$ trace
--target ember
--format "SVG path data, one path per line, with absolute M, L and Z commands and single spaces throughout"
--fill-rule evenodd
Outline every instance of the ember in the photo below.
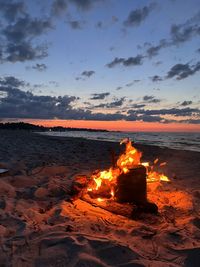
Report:
M 87 192 L 90 197 L 100 202 L 107 200 L 115 200 L 121 203 L 127 202 L 128 203 L 133 203 L 137 205 L 142 205 L 148 203 L 147 198 L 147 183 L 165 181 L 169 181 L 168 177 L 163 174 L 156 171 L 154 169 L 158 164 L 159 160 L 157 158 L 151 166 L 148 162 L 141 162 L 142 153 L 132 146 L 132 144 L 130 140 L 126 138 L 120 144 L 126 144 L 125 152 L 120 155 L 116 163 L 116 167 L 112 167 L 108 170 L 106 170 L 95 173 L 91 176 L 91 180 L 87 189 Z M 159 163 L 159 167 L 166 165 L 165 161 L 164 163 Z

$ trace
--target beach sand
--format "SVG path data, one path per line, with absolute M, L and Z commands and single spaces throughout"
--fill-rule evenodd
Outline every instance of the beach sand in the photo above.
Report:
M 157 158 L 162 162 L 168 162 L 163 171 L 170 177 L 171 183 L 153 184 L 148 186 L 148 198 L 157 204 L 159 209 L 159 215 L 144 214 L 139 220 L 132 220 L 109 212 L 99 207 L 95 207 L 80 199 L 73 202 L 69 201 L 71 185 L 76 175 L 85 175 L 90 176 L 94 170 L 98 169 L 102 170 L 111 166 L 111 151 L 115 151 L 117 156 L 122 150 L 118 143 L 107 142 L 61 137 L 52 137 L 24 131 L 8 131 L 0 130 L 0 168 L 9 168 L 9 173 L 0 177 L 0 266 L 60 266 L 81 267 L 120 266 L 126 267 L 157 266 L 161 267 L 170 266 L 179 266 L 196 267 L 200 265 L 200 152 L 182 151 L 153 146 L 137 145 L 135 146 L 144 153 L 144 161 L 152 161 Z

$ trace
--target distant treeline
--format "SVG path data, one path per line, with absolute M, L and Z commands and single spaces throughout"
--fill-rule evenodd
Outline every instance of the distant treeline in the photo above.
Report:
M 12 130 L 21 130 L 38 131 L 81 131 L 98 132 L 109 132 L 106 130 L 93 129 L 83 128 L 75 128 L 58 126 L 52 127 L 47 127 L 36 125 L 35 125 L 28 123 L 20 122 L 16 122 L 18 123 L 0 123 L 0 131 L 1 129 Z

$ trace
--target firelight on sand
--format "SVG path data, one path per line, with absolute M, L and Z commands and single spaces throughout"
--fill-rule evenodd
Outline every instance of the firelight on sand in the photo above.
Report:
M 157 166 L 161 167 L 166 165 L 166 162 L 161 162 L 163 163 L 158 164 L 159 160 L 158 158 L 154 160 L 153 165 L 148 162 L 141 162 L 142 153 L 133 146 L 130 140 L 127 138 L 119 142 L 126 145 L 125 152 L 119 156 L 115 167 L 112 167 L 108 170 L 101 171 L 92 175 L 90 184 L 87 191 L 96 193 L 106 191 L 109 197 L 101 198 L 97 197 L 97 201 L 101 202 L 108 198 L 113 200 L 115 197 L 115 188 L 117 181 L 117 177 L 122 173 L 126 174 L 132 169 L 137 166 L 142 165 L 146 168 L 147 178 L 147 183 L 158 182 L 164 181 L 165 183 L 170 181 L 168 177 L 162 173 L 155 171 L 155 167 Z

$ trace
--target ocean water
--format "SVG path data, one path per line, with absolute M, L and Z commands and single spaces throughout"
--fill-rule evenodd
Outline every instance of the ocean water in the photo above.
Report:
M 200 133 L 192 133 L 158 132 L 99 132 L 77 131 L 67 131 L 65 132 L 43 132 L 42 134 L 53 136 L 83 138 L 93 140 L 99 140 L 116 142 L 120 142 L 124 138 L 129 137 L 134 142 L 139 144 L 154 145 L 162 147 L 167 147 L 173 149 L 187 150 L 196 151 L 200 152 Z

